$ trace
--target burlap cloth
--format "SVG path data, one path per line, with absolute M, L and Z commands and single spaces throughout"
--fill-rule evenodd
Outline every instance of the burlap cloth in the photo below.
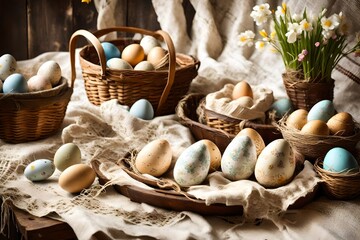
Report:
M 49 180 L 39 183 L 32 183 L 23 176 L 24 167 L 33 160 L 41 158 L 52 159 L 56 150 L 65 142 L 73 142 L 79 146 L 82 152 L 82 162 L 87 163 L 94 159 L 115 162 L 129 150 L 141 149 L 148 141 L 162 137 L 169 141 L 174 151 L 173 162 L 182 151 L 194 141 L 189 130 L 179 123 L 175 115 L 163 116 L 150 121 L 137 120 L 131 116 L 113 100 L 98 107 L 91 105 L 87 100 L 80 71 L 80 67 L 77 62 L 77 77 L 74 90 L 61 131 L 49 138 L 35 142 L 13 145 L 0 142 L 0 193 L 4 199 L 36 216 L 46 216 L 67 222 L 73 229 L 79 239 L 133 239 L 138 238 L 177 239 L 302 239 L 311 236 L 321 239 L 360 239 L 359 230 L 360 200 L 346 201 L 332 201 L 322 196 L 301 209 L 285 211 L 287 207 L 300 197 L 306 195 L 319 181 L 309 163 L 305 161 L 305 168 L 292 183 L 284 187 L 268 191 L 253 181 L 228 182 L 219 172 L 209 176 L 209 185 L 190 187 L 189 192 L 209 204 L 218 202 L 230 205 L 239 204 L 244 205 L 244 215 L 231 217 L 205 217 L 188 211 L 180 212 L 170 211 L 132 202 L 127 198 L 119 194 L 110 186 L 104 189 L 95 181 L 92 187 L 78 195 L 69 194 L 60 188 L 57 183 L 60 172 L 56 171 Z M 240 79 L 246 79 L 251 84 L 272 88 L 275 97 L 286 96 L 281 80 L 282 63 L 277 55 L 237 48 L 237 33 L 255 26 L 249 17 L 254 1 L 191 1 L 196 11 L 191 39 L 187 34 L 185 20 L 180 0 L 168 1 L 154 0 L 153 4 L 162 28 L 170 33 L 174 41 L 177 51 L 197 56 L 202 62 L 199 74 L 191 87 L 192 92 L 208 93 L 218 90 L 226 83 L 234 83 Z M 335 70 L 333 76 L 336 82 L 335 95 L 336 109 L 350 112 L 359 122 L 360 106 L 356 101 L 360 96 L 360 87 L 348 77 L 360 77 L 358 61 L 346 59 L 340 63 L 353 73 L 347 76 Z M 28 76 L 33 74 L 42 62 L 52 59 L 60 63 L 64 77 L 70 78 L 70 65 L 68 52 L 60 53 L 45 53 L 33 59 L 19 62 L 19 69 Z M 345 4 L 341 1 L 310 1 L 306 4 L 319 13 L 322 6 L 327 6 L 337 12 L 343 8 L 344 14 L 356 19 L 359 8 L 359 1 Z M 150 187 L 132 179 L 113 163 L 101 164 L 101 169 L 105 175 L 112 179 L 114 184 L 132 184 L 146 188 Z M 96 1 L 100 13 L 99 28 L 114 23 L 105 17 L 116 10 L 107 7 L 113 1 Z M 2 228 L 8 219 L 8 209 L 2 206 Z M 296 10 L 304 6 L 303 2 L 291 1 L 287 3 Z M 359 29 L 359 21 L 354 21 L 354 25 Z

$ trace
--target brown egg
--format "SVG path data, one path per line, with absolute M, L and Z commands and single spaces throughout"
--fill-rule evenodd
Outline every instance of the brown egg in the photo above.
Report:
M 303 126 L 307 123 L 307 119 L 308 111 L 307 111 L 303 109 L 297 109 L 289 115 L 286 121 L 286 124 L 288 128 L 294 128 L 300 130 L 301 130 Z
M 329 128 L 330 132 L 330 134 L 342 136 L 350 136 L 354 133 L 355 125 L 352 115 L 346 112 L 339 112 L 328 120 L 327 124 Z
M 145 54 L 143 49 L 140 44 L 134 44 L 131 44 L 125 47 L 122 52 L 121 57 L 124 60 L 134 67 L 136 65 L 140 62 L 144 60 Z
M 329 135 L 329 129 L 327 125 L 324 121 L 320 120 L 311 120 L 306 123 L 301 130 L 301 134 L 321 135 Z
M 255 146 L 257 155 L 258 157 L 259 155 L 265 147 L 265 144 L 263 139 L 261 135 L 255 130 L 251 128 L 245 128 L 241 130 L 237 135 L 246 136 L 248 136 L 253 142 Z
M 89 166 L 85 164 L 80 163 L 80 164 L 71 165 L 62 172 L 59 178 L 58 182 L 61 188 L 71 193 L 77 193 L 84 189 L 85 189 L 91 186 L 95 179 L 96 175 L 94 170 Z
M 253 92 L 251 87 L 246 81 L 242 81 L 238 83 L 234 86 L 234 88 L 232 94 L 232 99 L 237 99 L 241 97 L 246 96 L 253 98 Z
M 219 149 L 215 143 L 209 140 L 205 139 L 204 139 L 202 140 L 201 140 L 206 146 L 209 151 L 210 155 L 210 165 L 209 172 L 213 172 L 219 169 L 221 164 L 221 153 Z
M 166 51 L 161 47 L 157 46 L 157 47 L 152 48 L 149 52 L 147 56 L 147 61 L 156 66 L 166 54 Z

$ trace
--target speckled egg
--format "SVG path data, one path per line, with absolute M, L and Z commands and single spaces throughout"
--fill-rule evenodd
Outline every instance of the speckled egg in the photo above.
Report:
M 352 115 L 346 112 L 339 112 L 330 118 L 327 122 L 330 132 L 330 134 L 334 135 L 345 136 L 350 136 L 354 134 L 355 127 L 355 123 L 353 119 Z
M 70 166 L 63 171 L 60 176 L 58 182 L 61 188 L 65 190 L 70 193 L 77 193 L 91 186 L 95 179 L 96 175 L 95 171 L 89 166 L 85 164 L 79 163 L 81 164 L 77 164 Z
M 236 180 L 245 179 L 249 178 L 253 174 L 257 158 L 256 152 L 256 148 L 251 138 L 247 136 L 237 135 L 229 144 L 226 148 L 223 154 L 221 161 L 221 168 L 223 173 L 225 177 L 231 180 Z
M 241 136 L 248 136 L 252 140 L 254 145 L 255 145 L 257 156 L 258 156 L 265 147 L 265 143 L 261 135 L 255 130 L 251 128 L 244 128 L 236 135 Z
M 149 51 L 153 48 L 159 46 L 160 46 L 160 44 L 156 38 L 152 36 L 146 35 L 148 36 L 145 36 L 141 39 L 140 44 L 143 47 L 145 55 L 148 55 Z
M 173 175 L 175 180 L 179 185 L 183 187 L 187 187 L 200 184 L 205 180 L 209 171 L 210 165 L 210 155 L 208 149 L 206 145 L 203 141 L 198 141 L 191 145 L 183 151 L 177 160 L 174 167 L 173 171 Z
M 134 43 L 135 44 L 131 44 L 125 47 L 122 52 L 121 58 L 126 61 L 131 65 L 134 67 L 135 66 L 140 62 L 144 60 L 145 56 L 144 50 L 143 49 L 140 44 Z
M 325 135 L 323 136 L 329 135 L 329 129 L 327 125 L 324 121 L 320 120 L 311 120 L 306 123 L 301 130 L 300 133 L 304 134 L 319 135 Z
M 106 61 L 107 61 L 112 58 L 120 58 L 121 54 L 120 50 L 113 44 L 109 42 L 102 42 L 101 45 L 104 51 Z
M 134 68 L 134 70 L 145 71 L 151 71 L 155 70 L 155 67 L 150 62 L 146 61 L 142 61 L 138 63 Z
M 286 125 L 288 128 L 292 128 L 296 129 L 301 130 L 303 126 L 307 123 L 307 119 L 308 111 L 307 111 L 303 109 L 298 109 L 296 110 L 290 114 L 286 120 Z
M 34 75 L 36 76 L 32 76 L 27 82 L 30 93 L 31 92 L 39 91 L 48 90 L 52 88 L 52 85 L 49 79 L 44 77 L 40 75 Z
M 293 112 L 294 108 L 290 99 L 286 98 L 282 98 L 277 100 L 271 105 L 270 110 L 271 110 L 275 112 L 275 117 L 280 118 L 281 118 L 286 114 L 290 114 Z
M 145 145 L 137 155 L 135 161 L 135 166 L 139 172 L 145 174 L 149 174 L 153 176 L 158 177 L 165 173 L 169 168 L 171 164 L 172 154 L 172 150 L 170 145 L 168 141 L 164 139 L 158 139 L 153 141 L 152 141 Z
M 108 67 L 113 70 L 132 70 L 133 68 L 129 63 L 122 59 L 118 58 L 112 58 L 107 61 L 107 67 Z
M 151 104 L 148 100 L 144 99 L 139 99 L 141 100 L 136 101 L 131 107 L 129 111 L 130 114 L 138 118 L 145 120 L 150 120 L 154 118 L 154 110 Z
M 67 143 L 63 145 L 55 152 L 54 159 L 54 163 L 56 167 L 58 170 L 63 171 L 70 166 L 76 164 L 81 163 L 81 152 L 78 146 L 73 143 Z
M 255 177 L 258 182 L 265 187 L 279 187 L 284 185 L 291 181 L 295 170 L 295 159 L 294 154 L 290 145 L 286 140 L 282 139 L 276 139 L 267 145 L 263 150 L 259 156 L 255 168 Z
M 325 122 L 327 122 L 335 113 L 335 109 L 332 101 L 328 100 L 322 100 L 318 102 L 309 110 L 309 112 L 307 117 L 307 121 L 316 120 L 321 120 Z
M 27 81 L 22 74 L 17 73 L 13 73 L 15 74 L 12 74 L 6 78 L 3 84 L 3 92 L 6 93 L 24 93 L 28 92 L 28 88 Z
M 149 52 L 147 56 L 147 61 L 154 65 L 155 66 L 165 57 L 166 53 L 166 51 L 161 47 L 157 46 L 157 47 L 152 48 Z
M 61 70 L 60 65 L 56 62 L 52 60 L 50 60 L 43 63 L 38 70 L 37 74 L 38 76 L 42 76 L 45 78 L 49 79 L 53 87 L 58 85 L 59 82 L 61 78 L 62 73 Z
M 209 172 L 213 172 L 219 170 L 221 163 L 221 152 L 215 143 L 207 139 L 199 140 L 202 142 L 206 145 L 210 155 L 210 165 Z
M 237 99 L 241 97 L 247 96 L 251 98 L 253 98 L 253 92 L 251 86 L 245 81 L 241 81 L 234 86 L 232 94 L 232 99 Z
M 0 80 L 4 81 L 7 77 L 14 73 L 15 73 L 17 67 L 17 63 L 15 58 L 11 55 L 9 54 L 5 54 L 0 57 Z
M 26 167 L 24 171 L 24 173 L 25 177 L 31 181 L 41 181 L 47 179 L 53 174 L 55 170 L 55 166 L 51 160 L 43 159 L 39 159 L 32 162 L 28 165 Z
M 326 154 L 323 161 L 323 169 L 328 170 L 326 171 L 336 172 L 338 173 L 350 171 L 354 172 L 359 171 L 359 166 L 357 161 L 353 155 L 347 150 L 343 148 L 339 147 L 335 147 L 335 148 L 330 149 Z

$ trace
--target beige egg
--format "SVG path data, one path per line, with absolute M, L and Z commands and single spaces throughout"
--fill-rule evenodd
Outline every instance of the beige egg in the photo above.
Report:
M 329 135 L 329 129 L 327 125 L 324 121 L 320 120 L 310 120 L 312 121 L 308 121 L 303 127 L 300 132 L 303 134 L 320 135 Z
M 81 163 L 81 152 L 79 148 L 76 144 L 72 143 L 67 143 L 63 145 L 55 152 L 54 159 L 54 164 L 56 168 L 60 171 L 63 171 L 70 166 L 76 164 Z
M 232 99 L 237 99 L 241 97 L 246 96 L 253 98 L 253 92 L 251 86 L 245 81 L 241 81 L 234 86 L 232 94 Z
M 155 67 L 161 60 L 161 59 L 165 57 L 166 53 L 166 51 L 161 47 L 157 46 L 157 47 L 152 48 L 149 52 L 147 56 L 147 61 L 154 65 Z
M 51 60 L 44 62 L 39 68 L 37 74 L 49 79 L 53 87 L 57 85 L 59 83 L 62 74 L 60 65 L 56 62 L 52 60 Z
M 61 174 L 58 181 L 60 187 L 67 191 L 71 193 L 77 193 L 91 186 L 95 179 L 96 175 L 95 171 L 89 166 L 85 164 L 76 164 L 69 167 L 64 170 Z
M 265 147 L 265 143 L 261 135 L 255 130 L 251 128 L 245 128 L 241 130 L 237 135 L 246 136 L 248 136 L 253 142 L 255 146 L 256 150 L 257 157 L 260 154 Z
M 113 70 L 132 70 L 133 68 L 128 62 L 122 59 L 118 58 L 112 58 L 107 61 L 107 67 L 108 67 Z
M 146 56 L 147 54 L 148 56 L 149 51 L 153 48 L 161 45 L 159 44 L 158 40 L 155 37 L 151 36 L 145 36 L 141 39 L 140 44 L 143 48 Z
M 45 76 L 38 75 L 34 75 L 36 76 L 32 76 L 27 82 L 28 86 L 30 92 L 40 91 L 47 90 L 52 88 L 52 83 L 51 85 L 50 79 L 43 77 Z
M 147 61 L 142 61 L 138 63 L 134 68 L 134 70 L 147 71 L 151 71 L 155 70 L 155 69 L 154 65 Z
M 238 97 L 240 98 L 236 99 L 236 101 L 239 105 L 240 106 L 248 108 L 251 108 L 254 104 L 254 102 L 252 98 L 248 96 L 241 96 L 243 97 Z
M 144 60 L 145 56 L 144 49 L 140 46 L 142 45 L 134 43 L 127 46 L 123 49 L 121 56 L 121 58 L 133 66 L 137 65 L 138 63 Z
M 294 128 L 300 130 L 301 130 L 303 126 L 307 123 L 307 119 L 308 111 L 307 111 L 304 109 L 297 109 L 289 115 L 286 121 L 286 124 L 288 128 Z
M 330 132 L 330 134 L 342 136 L 350 136 L 354 134 L 355 124 L 352 115 L 346 112 L 339 112 L 328 120 L 327 124 L 329 128 Z
M 209 172 L 213 172 L 219 170 L 221 163 L 221 153 L 219 149 L 215 143 L 209 140 L 205 139 L 201 140 L 199 141 L 201 141 L 205 144 L 209 152 L 210 156 L 210 165 Z
M 145 174 L 149 174 L 153 176 L 158 177 L 165 173 L 169 168 L 171 164 L 172 154 L 172 150 L 170 145 L 168 141 L 164 139 L 158 139 L 152 141 L 145 145 L 137 155 L 135 161 L 135 166 L 139 172 Z

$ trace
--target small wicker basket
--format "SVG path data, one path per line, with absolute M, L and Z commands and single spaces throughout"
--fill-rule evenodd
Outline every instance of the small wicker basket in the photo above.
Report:
M 196 77 L 200 62 L 193 57 L 182 54 L 176 54 L 174 46 L 170 37 L 166 32 L 159 30 L 155 32 L 133 27 L 115 27 L 103 29 L 92 33 L 85 30 L 78 30 L 71 37 L 69 45 L 72 73 L 72 79 L 75 79 L 75 50 L 77 38 L 81 36 L 86 38 L 90 41 L 92 45 L 87 45 L 80 50 L 80 62 L 86 93 L 89 101 L 95 105 L 99 105 L 103 102 L 112 99 L 117 99 L 120 104 L 131 106 L 136 101 L 143 98 L 148 100 L 152 105 L 157 116 L 162 115 L 171 114 L 175 112 L 175 108 L 178 102 L 188 91 L 192 80 Z M 166 43 L 168 50 L 168 66 L 166 70 L 164 67 L 153 71 L 113 70 L 106 67 L 106 63 L 104 51 L 98 38 L 104 35 L 114 31 L 119 32 L 138 33 L 155 37 L 157 39 Z M 137 41 L 127 38 L 110 41 L 122 51 L 129 44 Z
M 192 93 L 184 97 L 179 103 L 176 109 L 176 113 L 179 118 L 181 123 L 189 128 L 193 135 L 196 140 L 207 139 L 211 140 L 217 145 L 222 153 L 228 145 L 235 136 L 235 132 L 226 131 L 220 128 L 215 128 L 199 122 L 199 117 L 201 118 L 203 111 L 203 107 L 202 103 L 206 96 L 202 94 Z M 239 128 L 239 132 L 242 128 L 252 128 L 258 132 L 262 137 L 265 143 L 267 144 L 274 140 L 282 137 L 281 134 L 274 126 L 270 125 L 261 124 L 250 121 L 245 121 L 241 123 L 241 127 L 238 121 L 234 126 L 234 128 L 236 124 Z
M 37 140 L 50 136 L 58 131 L 63 121 L 66 111 L 68 103 L 70 100 L 73 88 L 68 86 L 67 79 L 63 78 L 60 81 L 59 85 L 51 89 L 42 91 L 25 93 L 12 93 L 4 94 L 0 93 L 0 139 L 9 143 L 19 143 Z
M 321 186 L 325 193 L 329 198 L 343 200 L 348 200 L 356 198 L 360 195 L 360 171 L 353 173 L 336 173 L 328 171 L 323 169 L 323 158 L 319 158 L 315 161 L 314 168 L 315 170 L 323 180 Z

